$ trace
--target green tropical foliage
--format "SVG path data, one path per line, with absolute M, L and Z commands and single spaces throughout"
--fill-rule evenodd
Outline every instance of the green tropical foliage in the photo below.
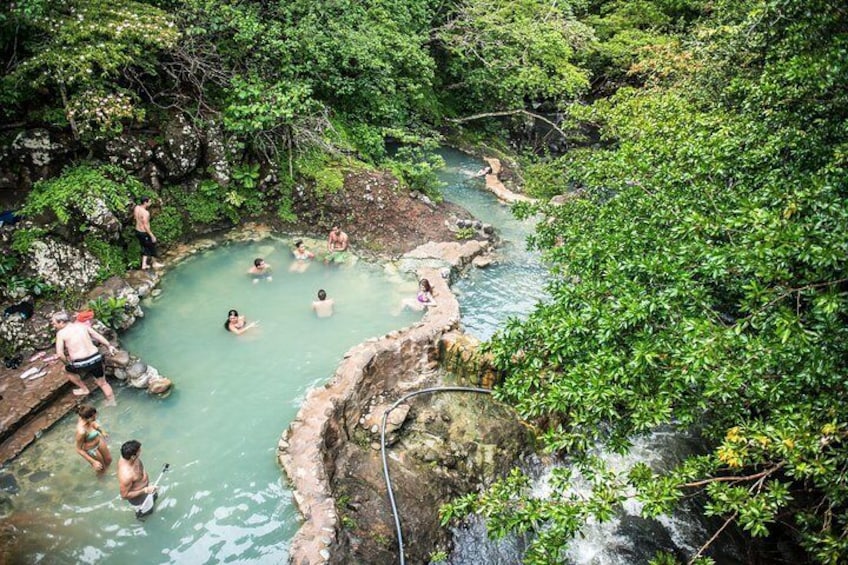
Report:
M 793 532 L 819 563 L 841 563 L 848 555 L 848 489 L 843 479 L 848 457 L 845 447 L 848 413 L 844 407 L 848 328 L 848 182 L 845 177 L 848 101 L 842 86 L 848 78 L 846 9 L 827 2 L 752 1 L 713 3 L 712 15 L 685 37 L 690 64 L 669 75 L 657 69 L 651 89 L 621 89 L 610 99 L 572 110 L 575 118 L 599 125 L 605 147 L 576 150 L 550 166 L 560 174 L 559 191 L 579 191 L 562 206 L 520 206 L 519 215 L 546 214 L 531 243 L 545 252 L 555 274 L 550 300 L 537 308 L 527 322 L 512 322 L 488 345 L 505 377 L 497 396 L 540 425 L 547 450 L 580 456 L 600 442 L 623 450 L 631 437 L 663 425 L 701 432 L 712 448 L 707 455 L 689 458 L 668 474 L 658 474 L 641 464 L 623 477 L 598 468 L 594 457 L 581 457 L 579 467 L 596 479 L 592 498 L 579 501 L 566 496 L 537 501 L 528 498 L 526 479 L 518 474 L 481 495 L 461 500 L 444 513 L 472 510 L 488 515 L 492 532 L 535 530 L 539 533 L 525 559 L 529 563 L 556 563 L 568 541 L 590 515 L 604 520 L 627 495 L 640 498 L 649 517 L 667 512 L 684 497 L 701 495 L 708 511 L 760 538 L 779 528 Z M 641 68 L 650 76 L 655 60 Z
M 146 189 L 139 180 L 119 167 L 111 165 L 94 166 L 85 164 L 67 168 L 60 177 L 37 182 L 28 196 L 27 202 L 21 213 L 28 216 L 36 216 L 48 211 L 54 215 L 59 224 L 66 225 L 72 223 L 77 231 L 87 231 L 86 218 L 97 215 L 103 207 L 120 219 L 129 215 L 133 201 L 145 193 Z
M 51 218 L 41 229 L 19 229 L 0 263 L 5 288 L 37 285 L 19 272 L 20 259 L 34 240 L 50 230 L 68 232 L 101 260 L 105 276 L 137 262 L 138 245 L 131 233 L 108 243 L 86 220 L 103 207 L 125 221 L 136 197 L 153 193 L 126 170 L 89 161 L 108 141 L 129 130 L 158 139 L 165 121 L 180 113 L 201 129 L 213 123 L 223 131 L 231 181 L 165 179 L 151 224 L 160 243 L 174 242 L 200 225 L 222 225 L 270 211 L 284 222 L 294 222 L 293 187 L 307 186 L 320 198 L 343 190 L 347 172 L 369 166 L 390 169 L 406 188 L 435 196 L 437 159 L 425 151 L 450 119 L 478 127 L 466 139 L 497 133 L 500 123 L 476 120 L 537 111 L 561 115 L 571 149 L 563 158 L 535 154 L 524 172 L 527 192 L 544 200 L 566 194 L 564 205 L 520 205 L 517 214 L 544 216 L 529 244 L 544 252 L 554 276 L 546 299 L 525 322 L 511 321 L 488 345 L 504 378 L 495 394 L 536 425 L 547 450 L 571 455 L 593 483 L 593 496 L 585 500 L 553 496 L 544 502 L 528 498 L 528 478 L 518 471 L 480 495 L 465 497 L 444 509 L 445 521 L 470 511 L 487 515 L 492 532 L 536 531 L 526 562 L 552 563 L 589 517 L 609 518 L 626 496 L 639 497 L 648 516 L 666 512 L 684 497 L 701 496 L 707 512 L 760 538 L 777 530 L 791 533 L 819 563 L 848 560 L 848 510 L 845 389 L 848 306 L 848 180 L 848 7 L 828 0 L 448 0 L 293 0 L 285 2 L 211 0 L 18 0 L 0 12 L 0 117 L 4 132 L 37 127 L 75 138 L 78 161 L 58 176 L 35 183 L 22 214 Z M 613 474 L 587 453 L 599 443 L 624 450 L 631 438 L 661 425 L 696 431 L 709 449 L 662 476 L 642 465 L 623 475 Z M 281 184 L 267 192 L 260 182 L 271 172 Z M 559 470 L 553 479 L 563 493 L 571 476 Z

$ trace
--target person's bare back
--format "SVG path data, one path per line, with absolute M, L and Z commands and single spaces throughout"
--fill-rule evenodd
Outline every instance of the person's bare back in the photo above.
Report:
M 86 325 L 76 322 L 72 322 L 67 324 L 57 332 L 56 339 L 57 354 L 64 359 L 65 355 L 64 350 L 67 350 L 67 358 L 72 361 L 86 358 L 99 352 L 92 340 L 91 332 L 97 333 Z
M 134 209 L 135 229 L 140 232 L 150 233 L 150 226 L 149 222 L 150 218 L 150 213 L 144 205 L 136 205 Z
M 334 300 L 331 298 L 327 298 L 326 293 L 322 288 L 318 293 L 318 300 L 312 302 L 312 308 L 318 317 L 329 317 L 333 315 L 334 309 Z

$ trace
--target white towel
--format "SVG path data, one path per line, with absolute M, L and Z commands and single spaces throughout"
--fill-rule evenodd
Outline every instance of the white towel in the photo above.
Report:
M 33 367 L 29 369 L 28 369 L 21 374 L 20 377 L 22 379 L 26 379 L 30 377 L 39 371 L 39 367 Z

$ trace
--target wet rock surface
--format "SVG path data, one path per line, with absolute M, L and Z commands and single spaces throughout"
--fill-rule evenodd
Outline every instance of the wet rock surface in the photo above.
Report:
M 448 544 L 451 535 L 439 525 L 438 507 L 456 497 L 477 490 L 513 466 L 516 458 L 533 446 L 531 435 L 508 408 L 492 400 L 490 396 L 476 393 L 446 392 L 412 401 L 412 407 L 389 452 L 388 465 L 404 539 L 405 557 L 412 563 L 426 563 L 428 555 Z M 358 429 L 339 451 L 332 486 L 340 515 L 339 546 L 342 554 L 331 562 L 368 564 L 396 562 L 398 548 L 391 510 L 383 477 L 378 434 L 375 440 L 370 430 Z M 434 384 L 441 384 L 441 376 Z
M 459 306 L 448 285 L 453 273 L 466 266 L 488 249 L 487 241 L 425 243 L 397 260 L 399 270 L 414 270 L 419 278 L 430 279 L 439 306 L 429 309 L 420 323 L 359 345 L 348 352 L 330 382 L 323 388 L 311 390 L 297 417 L 278 443 L 278 456 L 293 485 L 295 501 L 306 521 L 292 542 L 290 555 L 294 563 L 388 563 L 397 561 L 397 538 L 383 477 L 380 450 L 381 425 L 384 411 L 407 393 L 444 385 L 444 374 L 439 365 L 445 334 L 454 337 L 459 321 Z M 454 497 L 475 490 L 502 475 L 523 454 L 532 449 L 532 435 L 507 408 L 480 393 L 440 393 L 438 398 L 417 397 L 400 403 L 386 418 L 389 465 L 404 532 L 406 555 L 413 563 L 423 563 L 431 552 L 446 547 L 450 535 L 439 526 L 438 507 Z

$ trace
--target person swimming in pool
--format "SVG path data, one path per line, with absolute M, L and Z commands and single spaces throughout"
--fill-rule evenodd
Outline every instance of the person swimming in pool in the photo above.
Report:
M 296 240 L 293 254 L 295 261 L 291 264 L 290 271 L 295 272 L 304 272 L 309 266 L 315 255 L 306 249 L 302 240 Z
M 105 439 L 109 436 L 96 420 L 97 412 L 92 405 L 81 405 L 76 410 L 78 417 L 75 440 L 77 452 L 92 466 L 96 473 L 100 474 L 111 464 L 112 458 Z
M 254 284 L 258 282 L 260 279 L 264 279 L 270 282 L 272 281 L 271 270 L 271 266 L 261 258 L 255 258 L 253 265 L 248 271 L 248 273 L 253 279 Z
M 247 323 L 244 316 L 240 316 L 236 309 L 229 310 L 227 319 L 224 324 L 224 328 L 228 331 L 240 335 L 253 327 L 258 326 L 259 322 L 258 321 Z
M 334 301 L 332 298 L 328 298 L 325 289 L 320 289 L 317 294 L 318 300 L 312 302 L 312 308 L 318 317 L 329 317 L 333 315 L 334 309 Z

